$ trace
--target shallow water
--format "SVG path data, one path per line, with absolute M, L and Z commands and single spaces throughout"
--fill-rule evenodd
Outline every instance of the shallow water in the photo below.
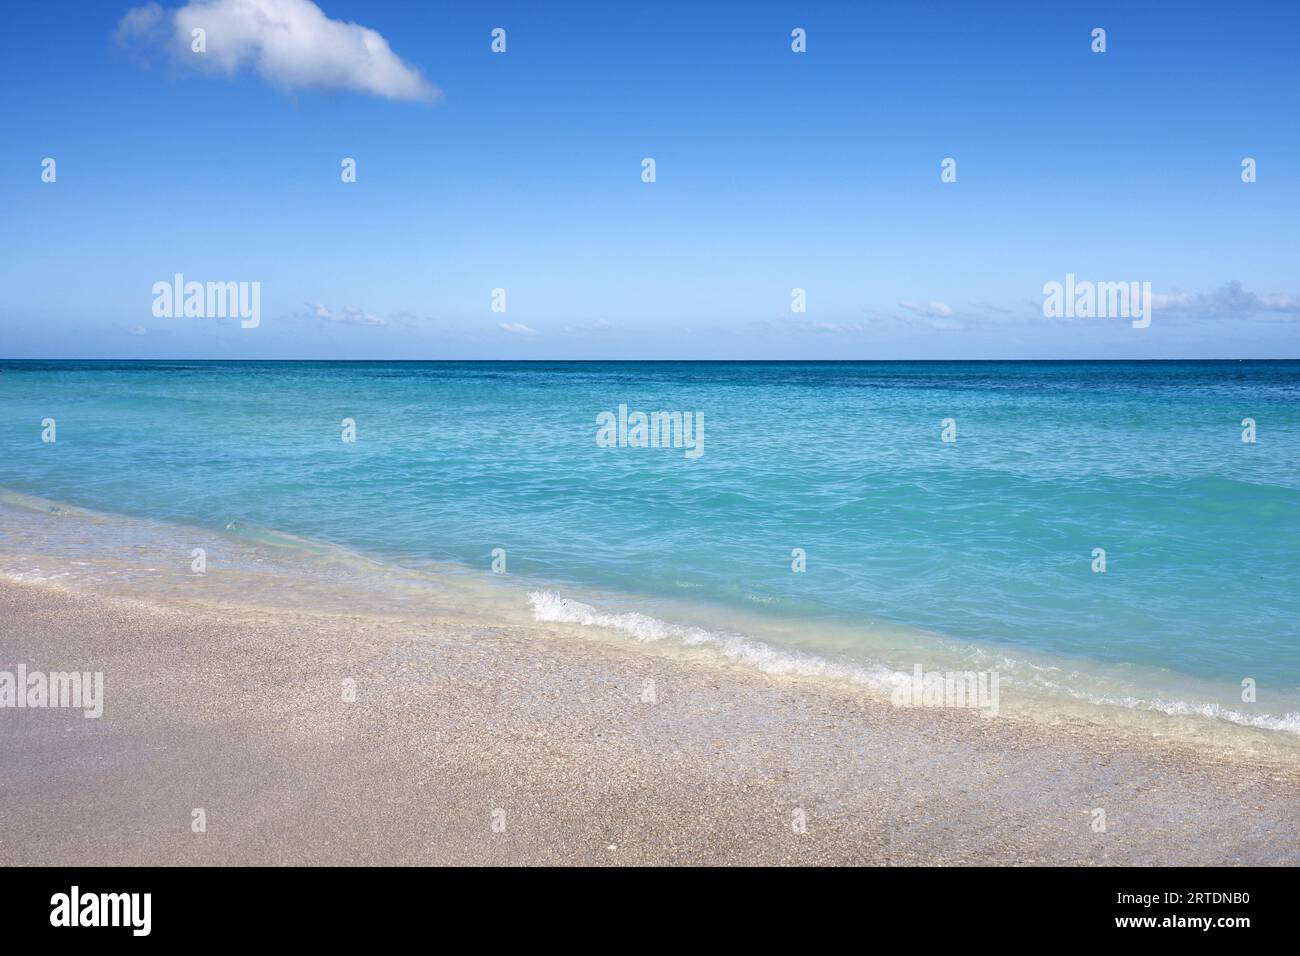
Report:
M 1300 363 L 9 363 L 0 364 L 0 486 L 47 503 L 12 498 L 0 513 L 5 570 L 32 575 L 31 555 L 45 555 L 46 572 L 139 584 L 175 578 L 175 588 L 196 587 L 189 567 L 195 534 L 212 534 L 206 590 L 235 584 L 247 595 L 274 579 L 277 600 L 328 605 L 331 586 L 371 611 L 457 610 L 490 600 L 498 612 L 712 650 L 747 666 L 832 675 L 884 693 L 915 666 L 1001 670 L 1005 707 L 1032 700 L 1038 710 L 1147 713 L 1194 727 L 1246 726 L 1294 737 L 1300 723 Z M 704 413 L 703 455 L 690 457 L 686 448 L 598 447 L 597 415 L 628 408 Z M 71 506 L 103 514 L 63 514 L 62 532 L 51 531 L 50 508 Z M 508 575 L 491 575 L 494 548 L 505 549 Z M 57 442 L 40 441 L 44 418 L 57 420 Z M 1255 419 L 1258 441 L 1242 442 L 1242 418 Z M 357 442 L 342 442 L 342 418 L 356 420 Z M 1106 549 L 1106 573 L 1093 573 L 1093 548 Z M 807 571 L 792 572 L 793 548 L 807 552 Z M 941 441 L 943 419 L 955 420 L 956 442 Z M 1242 680 L 1255 681 L 1258 700 L 1242 701 Z

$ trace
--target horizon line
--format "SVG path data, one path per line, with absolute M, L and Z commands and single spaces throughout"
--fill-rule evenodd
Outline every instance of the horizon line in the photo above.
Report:
M 647 364 L 682 363 L 717 364 L 877 364 L 904 363 L 966 364 L 973 363 L 1183 363 L 1300 362 L 1300 357 L 1162 358 L 913 358 L 864 358 L 860 359 L 822 358 L 782 359 L 760 358 L 696 358 L 692 359 L 660 358 L 653 359 L 637 358 L 582 359 L 568 358 L 490 358 L 366 359 L 344 358 L 193 358 L 177 357 L 155 358 L 86 358 L 82 357 L 10 358 L 0 357 L 0 363 L 71 362 L 113 362 L 166 363 L 179 362 L 240 363 L 401 364 L 457 363 L 461 364 L 492 363 Z

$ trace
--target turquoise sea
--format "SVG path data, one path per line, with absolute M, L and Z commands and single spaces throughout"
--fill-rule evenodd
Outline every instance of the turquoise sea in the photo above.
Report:
M 629 639 L 709 645 L 736 663 L 879 682 L 916 664 L 1000 669 L 1005 700 L 1022 693 L 1044 706 L 1094 708 L 1098 715 L 1146 714 L 1206 727 L 1230 725 L 1268 735 L 1300 735 L 1300 362 L 590 363 L 9 362 L 0 364 L 0 566 L 13 575 L 190 570 L 191 543 L 204 534 L 215 544 L 205 586 L 218 588 L 225 541 L 244 590 L 256 579 L 259 550 L 355 556 L 343 578 L 362 596 L 400 577 L 409 613 L 451 573 L 474 585 L 481 576 L 511 613 L 602 629 Z M 599 446 L 597 416 L 627 409 L 703 414 L 704 449 Z M 278 595 L 291 599 L 294 579 L 276 576 Z M 493 549 L 503 549 L 506 574 L 492 574 Z M 343 441 L 343 419 L 355 421 L 356 441 Z M 792 571 L 795 548 L 806 554 L 806 571 Z M 1255 442 L 1243 441 L 1244 419 L 1254 420 Z M 1254 681 L 1256 700 L 1243 700 L 1242 681 Z M 51 531 L 51 512 L 73 519 Z M 52 418 L 56 441 L 41 440 Z M 957 440 L 943 441 L 945 418 Z

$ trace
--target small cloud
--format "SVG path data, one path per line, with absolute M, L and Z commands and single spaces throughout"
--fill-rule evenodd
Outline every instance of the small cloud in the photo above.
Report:
M 145 5 L 130 9 L 119 21 L 114 36 L 120 42 L 126 43 L 136 38 L 154 35 L 163 21 L 164 11 L 158 3 L 152 2 Z
M 1240 281 L 1233 279 L 1211 293 L 1188 293 L 1184 292 L 1158 293 L 1152 295 L 1152 307 L 1165 312 L 1190 316 L 1229 317 L 1239 317 L 1263 313 L 1300 314 L 1300 297 L 1282 294 L 1260 295 L 1245 289 Z
M 114 35 L 119 43 L 134 50 L 165 50 L 174 61 L 200 70 L 232 76 L 249 66 L 273 85 L 288 89 L 347 89 L 402 101 L 433 102 L 441 92 L 426 80 L 419 69 L 397 57 L 382 34 L 358 24 L 330 19 L 312 0 L 193 0 L 184 6 L 170 11 L 153 2 L 129 9 L 119 22 Z M 197 28 L 205 31 L 205 52 L 193 52 L 192 35 Z
M 147 331 L 145 327 L 138 325 L 134 325 L 127 328 L 128 334 L 135 336 L 143 336 L 147 334 Z
M 386 326 L 390 323 L 385 319 L 372 314 L 355 306 L 347 306 L 340 312 L 335 312 L 323 304 L 315 303 L 308 303 L 311 315 L 322 320 L 344 324 L 368 326 Z
M 526 336 L 534 336 L 538 334 L 535 330 L 526 325 L 517 323 L 498 323 L 499 328 L 508 333 L 513 335 Z
M 942 301 L 932 301 L 924 305 L 920 305 L 907 301 L 900 301 L 899 306 L 904 309 L 915 314 L 931 318 L 945 318 L 953 315 L 953 309 Z

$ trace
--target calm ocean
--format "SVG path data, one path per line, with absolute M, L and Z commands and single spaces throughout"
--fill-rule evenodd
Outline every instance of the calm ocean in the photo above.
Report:
M 1011 683 L 1068 700 L 1300 734 L 1300 362 L 892 363 L 239 363 L 234 362 L 0 362 L 0 487 L 14 493 L 0 509 L 0 546 L 9 572 L 39 573 L 24 557 L 44 531 L 18 502 L 34 497 L 108 515 L 240 538 L 346 549 L 385 567 L 423 572 L 457 566 L 490 577 L 494 549 L 502 549 L 517 603 L 544 619 L 603 624 L 632 637 L 718 643 L 729 656 L 776 670 L 780 661 L 827 661 L 866 675 L 937 662 L 1000 668 Z M 703 454 L 685 448 L 599 447 L 597 417 L 620 407 L 703 414 Z M 190 564 L 189 547 L 159 543 L 149 566 Z M 114 545 L 112 521 L 100 520 L 99 541 L 124 562 L 140 548 Z M 55 419 L 56 442 L 42 442 L 43 420 Z M 356 442 L 342 441 L 344 418 L 355 421 Z M 1246 679 L 1255 681 L 1257 701 L 1241 700 Z M 1254 421 L 1256 441 L 1243 441 L 1243 419 Z M 792 571 L 796 548 L 806 554 L 806 571 Z

